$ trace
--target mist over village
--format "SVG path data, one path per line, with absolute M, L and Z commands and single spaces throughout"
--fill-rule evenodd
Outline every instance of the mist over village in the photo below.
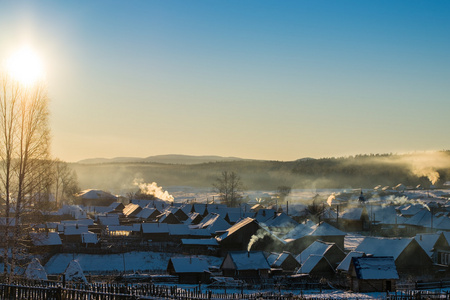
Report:
M 448 299 L 450 294 L 450 144 L 448 140 L 450 79 L 450 3 L 442 0 L 430 2 L 383 1 L 371 2 L 349 1 L 171 1 L 6 1 L 0 4 L 0 299 L 108 299 L 378 299 L 395 300 Z

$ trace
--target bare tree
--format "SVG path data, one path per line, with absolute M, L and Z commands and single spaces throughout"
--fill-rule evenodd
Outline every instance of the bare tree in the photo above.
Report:
M 220 176 L 218 176 L 213 184 L 214 191 L 218 193 L 220 198 L 220 201 L 230 207 L 234 207 L 238 205 L 240 200 L 242 199 L 242 193 L 244 188 L 239 175 L 232 171 L 223 171 Z
M 9 226 L 5 226 L 4 274 L 7 275 L 9 261 L 10 279 L 14 274 L 18 250 L 22 245 L 24 233 L 22 224 L 23 218 L 32 208 L 38 199 L 45 197 L 45 191 L 48 187 L 49 166 L 50 162 L 49 157 L 50 133 L 48 122 L 48 100 L 46 87 L 42 84 L 37 84 L 30 86 L 25 86 L 5 76 L 1 76 L 2 91 L 0 97 L 0 156 L 2 167 L 0 176 L 1 180 L 1 192 L 5 197 L 5 210 L 3 214 L 8 224 L 12 216 L 10 208 L 14 207 L 14 230 L 10 230 Z M 8 260 L 8 249 L 12 249 L 11 260 Z
M 12 83 L 5 74 L 1 79 L 2 88 L 0 96 L 0 132 L 1 136 L 0 141 L 0 152 L 1 166 L 2 168 L 0 174 L 2 195 L 3 195 L 5 203 L 3 215 L 4 219 L 3 223 L 4 227 L 4 254 L 3 252 L 4 268 L 3 272 L 6 276 L 7 271 L 8 251 L 10 244 L 10 226 L 12 222 L 10 217 L 11 209 L 11 198 L 13 179 L 13 166 L 12 166 L 17 125 L 16 118 L 18 104 L 21 93 L 20 85 L 17 83 Z
M 52 192 L 55 198 L 55 204 L 56 208 L 60 207 L 62 203 L 67 203 L 72 202 L 75 194 L 79 192 L 79 186 L 76 172 L 71 168 L 67 162 L 62 161 L 58 159 L 55 159 L 52 164 L 52 173 L 53 177 L 52 188 Z

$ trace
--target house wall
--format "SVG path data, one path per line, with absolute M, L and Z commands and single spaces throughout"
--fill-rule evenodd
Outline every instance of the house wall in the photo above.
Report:
M 396 290 L 396 280 L 385 280 L 381 279 L 375 280 L 364 280 L 358 279 L 354 276 L 351 281 L 352 281 L 351 289 L 355 292 L 360 292 L 364 293 L 369 292 L 386 292 L 387 290 L 394 291 Z
M 423 275 L 428 274 L 431 272 L 433 265 L 432 260 L 419 244 L 413 239 L 412 241 L 403 251 L 397 258 L 395 262 L 397 270 L 400 276 L 417 275 Z

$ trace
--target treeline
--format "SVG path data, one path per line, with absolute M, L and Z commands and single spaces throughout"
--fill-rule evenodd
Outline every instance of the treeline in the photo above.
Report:
M 225 170 L 230 170 L 239 174 L 246 188 L 253 190 L 273 190 L 282 185 L 294 188 L 372 188 L 377 185 L 392 186 L 401 183 L 407 186 L 414 186 L 421 185 L 427 189 L 431 184 L 430 175 L 438 176 L 437 187 L 450 179 L 450 150 L 430 153 L 396 154 L 381 154 L 361 155 L 335 158 L 305 159 L 290 162 L 270 161 L 249 161 L 215 162 L 191 165 L 151 163 L 110 163 L 89 165 L 75 164 L 71 166 L 77 171 L 81 188 L 100 188 L 119 193 L 128 190 L 134 190 L 133 181 L 137 179 L 141 179 L 147 182 L 156 182 L 161 186 L 179 186 L 210 187 L 220 173 Z

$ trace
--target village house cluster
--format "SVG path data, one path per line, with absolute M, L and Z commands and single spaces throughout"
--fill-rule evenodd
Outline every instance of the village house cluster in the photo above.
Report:
M 30 253 L 39 255 L 44 262 L 57 253 L 78 253 L 99 254 L 126 253 L 132 251 L 151 251 L 173 253 L 164 272 L 176 276 L 178 283 L 207 283 L 225 278 L 247 282 L 268 281 L 294 285 L 301 282 L 326 282 L 361 292 L 395 290 L 397 283 L 409 280 L 429 280 L 445 278 L 450 262 L 450 208 L 447 204 L 448 196 L 445 190 L 435 191 L 425 199 L 422 193 L 386 189 L 335 194 L 331 199 L 315 199 L 313 204 L 285 203 L 270 208 L 260 204 L 252 205 L 243 203 L 238 208 L 216 203 L 169 202 L 158 199 L 130 199 L 128 203 L 119 202 L 116 196 L 97 190 L 87 190 L 79 195 L 78 205 L 65 206 L 56 212 L 49 213 L 46 217 L 49 221 L 42 224 L 35 224 L 30 236 Z M 221 257 L 221 265 L 212 266 L 198 255 Z M 311 214 L 312 205 L 317 209 Z

